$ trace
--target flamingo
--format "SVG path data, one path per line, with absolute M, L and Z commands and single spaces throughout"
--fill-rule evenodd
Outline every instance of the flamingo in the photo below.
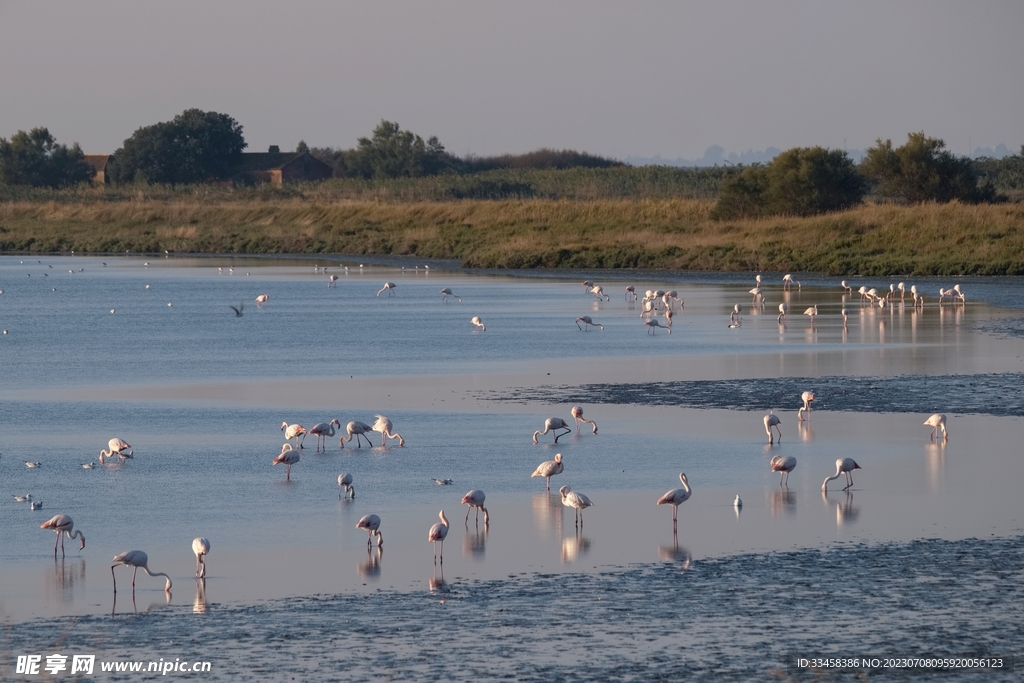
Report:
M 769 437 L 769 444 L 774 444 L 774 436 L 772 431 L 772 427 L 775 427 L 778 432 L 780 442 L 781 444 L 781 437 L 780 418 L 773 413 L 771 410 L 763 419 L 765 429 Z
M 755 278 L 757 286 L 759 287 L 762 281 L 762 277 L 761 274 L 757 274 Z
M 730 327 L 740 327 L 742 320 L 741 322 L 742 309 L 741 305 L 737 303 L 738 304 L 734 304 L 733 310 L 730 314 Z
M 639 317 L 648 317 L 654 314 L 655 308 L 654 303 L 652 300 L 645 298 L 642 302 L 642 311 Z
M 114 592 L 116 595 L 116 579 L 114 573 L 114 567 L 121 565 L 134 567 L 132 587 L 134 593 L 137 570 L 141 567 L 150 577 L 162 576 L 166 578 L 165 592 L 169 592 L 171 588 L 172 584 L 170 577 L 166 573 L 160 572 L 152 572 L 148 567 L 148 557 L 146 553 L 140 550 L 132 550 L 120 554 L 114 557 L 112 561 L 111 571 L 114 584 Z
M 603 298 L 610 301 L 610 297 L 603 292 L 603 288 L 599 285 L 594 285 L 589 291 L 599 302 Z
M 578 328 L 584 331 L 589 331 L 589 326 L 594 326 L 599 327 L 603 332 L 604 328 L 603 325 L 594 322 L 590 316 L 581 316 L 576 318 L 576 323 Z M 584 323 L 584 327 L 580 327 L 580 322 Z
M 814 316 L 818 315 L 817 304 L 813 306 L 808 308 L 804 311 L 804 315 L 810 316 L 811 324 L 813 328 Z
M 581 284 L 582 286 L 588 290 L 589 290 L 594 286 L 593 282 L 588 280 L 584 280 Z
M 101 464 L 105 464 L 105 458 L 117 455 L 119 460 L 123 462 L 126 457 L 132 457 L 133 453 L 125 454 L 122 452 L 132 447 L 129 444 L 119 438 L 114 437 L 108 441 L 108 450 L 101 450 L 99 453 L 99 460 Z
M 392 432 L 393 426 L 390 419 L 382 415 L 375 415 L 376 420 L 373 426 L 373 430 L 382 433 L 381 445 L 386 446 L 388 438 L 393 438 L 398 439 L 400 447 L 404 446 L 404 438 L 396 432 Z
M 899 282 L 896 286 L 900 293 L 900 297 L 901 303 L 905 300 L 905 282 Z
M 657 318 L 645 321 L 644 323 L 648 328 L 648 334 L 655 334 L 655 328 L 659 328 L 666 329 L 670 335 L 672 332 L 671 328 L 660 324 L 659 320 Z
M 209 553 L 211 546 L 209 540 L 203 537 L 196 537 L 192 543 L 192 549 L 196 557 L 196 578 L 205 578 L 206 568 L 204 557 Z
M 286 464 L 286 480 L 290 482 L 290 467 L 299 462 L 300 458 L 298 451 L 294 450 L 290 443 L 282 444 L 282 449 L 280 453 L 272 459 L 272 465 L 282 464 Z
M 953 289 L 944 289 L 940 287 L 939 292 L 939 303 L 942 304 L 946 298 L 949 298 L 953 296 Z
M 53 530 L 56 532 L 56 536 L 54 550 L 54 555 L 56 559 L 57 542 L 60 541 L 62 557 L 64 557 L 64 536 L 70 539 L 80 538 L 80 550 L 85 548 L 85 536 L 80 530 L 74 531 L 74 523 L 72 519 L 69 515 L 61 513 L 56 515 L 42 524 L 39 528 Z
M 352 486 L 353 480 L 353 476 L 349 473 L 343 473 L 338 476 L 339 494 L 339 499 L 341 499 L 341 493 L 344 489 L 346 499 L 350 495 L 354 501 L 354 487 Z
M 879 298 L 877 295 L 877 288 L 872 288 L 867 290 L 865 294 L 872 304 Z
M 317 439 L 317 453 L 321 450 L 326 451 L 326 438 L 335 436 L 335 425 L 340 429 L 340 423 L 337 419 L 333 419 L 328 423 L 319 423 L 308 430 L 308 434 L 316 435 Z
M 486 327 L 478 316 L 475 316 L 470 319 L 471 324 L 478 328 L 482 331 L 486 331 Z
M 536 477 L 546 477 L 546 490 L 550 492 L 550 477 L 562 473 L 564 469 L 562 459 L 562 455 L 559 453 L 555 455 L 554 460 L 542 462 L 531 475 L 531 478 Z
M 582 511 L 586 508 L 595 505 L 585 494 L 573 492 L 568 485 L 564 485 L 559 489 L 562 499 L 562 504 L 567 507 L 573 507 L 576 511 L 576 526 L 581 528 L 583 525 L 583 518 Z
M 948 440 L 948 434 L 946 428 L 946 416 L 943 414 L 932 414 L 923 424 L 927 426 L 931 426 L 932 430 L 930 435 L 930 439 L 934 439 L 936 434 L 936 429 L 941 429 L 943 440 L 944 441 Z
M 671 490 L 662 495 L 657 501 L 657 505 L 672 505 L 673 525 L 675 526 L 677 522 L 677 518 L 678 506 L 690 498 L 692 491 L 688 483 L 685 473 L 680 472 L 679 478 L 684 488 L 679 488 Z
M 846 327 L 848 320 L 848 316 L 849 312 L 847 308 L 844 306 L 841 310 L 841 314 L 843 318 L 844 326 L 845 327 Z
M 802 421 L 805 419 L 802 413 L 807 412 L 807 418 L 808 420 L 811 409 L 810 403 L 815 399 L 814 393 L 810 391 L 805 391 L 800 395 L 804 405 L 798 410 L 798 420 Z
M 965 296 L 961 289 L 959 284 L 955 284 L 953 288 L 953 292 L 955 293 L 955 298 L 959 298 L 962 303 L 965 303 Z
M 671 300 L 679 302 L 681 308 L 685 307 L 682 299 L 678 295 L 677 290 L 669 290 L 666 294 Z
M 771 458 L 770 467 L 772 472 L 780 472 L 780 486 L 783 486 L 783 479 L 784 477 L 787 485 L 789 473 L 795 469 L 796 465 L 796 458 L 792 456 L 786 456 L 776 455 Z
M 841 287 L 848 293 L 852 295 L 852 287 L 848 286 L 845 280 L 841 280 Z
M 256 297 L 255 300 L 257 308 L 263 308 L 264 304 L 268 301 L 269 295 L 265 293 Z
M 554 443 L 557 443 L 558 438 L 572 431 L 571 427 L 562 419 L 557 417 L 549 417 L 545 422 L 543 431 L 539 430 L 535 431 L 533 435 L 533 443 L 538 444 L 538 435 L 545 435 L 552 431 L 554 435 Z M 561 434 L 557 432 L 562 429 L 566 429 L 565 433 Z
M 794 282 L 792 275 L 787 273 L 782 278 L 783 283 L 783 287 L 785 291 L 789 291 L 793 282 Z
M 579 434 L 581 423 L 588 423 L 592 425 L 592 433 L 597 434 L 598 428 L 594 420 L 588 420 L 583 417 L 583 409 L 579 406 L 573 406 L 570 413 L 576 422 L 576 430 Z
M 328 288 L 336 287 L 336 283 L 340 276 L 333 274 L 328 277 Z
M 842 458 L 836 460 L 836 473 L 824 480 L 822 487 L 822 492 L 827 492 L 827 482 L 836 479 L 845 472 L 848 482 L 847 486 L 843 490 L 851 488 L 853 484 L 852 475 L 852 471 L 861 467 L 851 458 Z
M 286 440 L 296 439 L 296 444 L 299 449 L 305 448 L 302 443 L 307 432 L 306 428 L 296 423 L 288 426 L 287 422 L 282 422 L 281 429 L 285 434 Z M 299 437 L 303 437 L 300 441 Z
M 890 283 L 889 287 L 889 291 L 886 297 L 891 303 L 895 295 L 896 288 L 894 284 Z
M 670 327 L 672 326 L 674 313 L 670 308 L 666 308 L 665 313 L 665 317 L 667 326 Z
M 339 444 L 340 448 L 344 449 L 344 442 L 350 442 L 354 435 L 357 440 L 357 448 L 361 448 L 361 439 L 366 437 L 369 447 L 373 446 L 367 434 L 373 430 L 370 425 L 357 421 L 350 421 L 346 426 L 346 435 L 342 435 L 339 440 Z
M 467 505 L 466 524 L 468 524 L 468 516 L 473 508 L 477 508 L 477 523 L 479 520 L 479 514 L 481 510 L 484 512 L 485 520 L 484 518 L 485 525 L 489 524 L 489 514 L 487 510 L 484 506 L 485 498 L 485 493 L 481 490 L 474 489 L 466 493 L 460 502 Z
M 394 288 L 396 287 L 396 284 L 391 282 L 385 282 L 382 288 L 377 292 L 378 298 L 382 292 L 387 291 L 389 297 L 392 296 Z
M 380 517 L 375 514 L 369 514 L 362 517 L 357 523 L 355 528 L 360 529 L 365 529 L 368 533 L 368 542 L 367 540 L 368 552 L 371 547 L 372 536 L 376 535 L 378 548 L 382 548 L 383 540 L 379 529 L 381 522 Z
M 625 300 L 628 302 L 637 300 L 637 296 L 634 285 L 629 285 L 625 287 Z
M 446 287 L 446 288 L 441 289 L 439 293 L 443 295 L 442 300 L 443 302 L 447 302 L 447 297 L 452 297 L 458 299 L 459 302 L 462 303 L 462 299 L 456 295 L 454 295 L 451 289 Z
M 752 289 L 748 293 L 752 294 L 753 300 L 752 298 L 752 303 L 757 304 L 761 300 L 762 296 L 760 285 L 759 285 Z
M 779 303 L 779 315 L 777 319 L 778 323 L 782 324 L 785 322 L 788 310 L 788 305 L 785 303 Z
M 441 562 L 443 565 L 443 543 L 447 535 L 449 527 L 449 523 L 445 515 L 443 509 L 439 513 L 439 517 L 441 521 L 432 525 L 428 533 L 428 542 L 434 543 L 434 562 L 437 563 L 438 552 L 437 543 L 441 542 Z

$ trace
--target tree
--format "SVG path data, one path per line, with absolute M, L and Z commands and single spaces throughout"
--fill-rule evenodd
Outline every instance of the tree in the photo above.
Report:
M 189 108 L 170 122 L 163 122 L 140 128 L 116 151 L 112 176 L 116 182 L 144 181 L 154 183 L 192 183 L 229 177 L 240 161 L 242 151 L 247 145 L 242 134 L 242 127 L 229 115 Z
M 77 142 L 71 147 L 57 143 L 46 127 L 40 127 L 27 132 L 19 131 L 8 140 L 0 137 L 0 184 L 44 186 L 56 188 L 65 187 L 90 180 L 92 169 L 84 160 L 84 155 Z
M 891 141 L 878 139 L 875 147 L 870 148 L 860 166 L 861 173 L 875 184 L 875 191 L 880 197 L 906 203 L 916 203 L 928 201 L 948 202 L 954 199 L 974 203 L 994 200 L 995 189 L 989 182 L 979 186 L 977 171 L 969 158 L 956 156 L 947 150 L 942 139 L 926 137 L 923 132 L 908 134 L 908 141 L 902 146 L 894 149 Z
M 805 216 L 848 208 L 862 201 L 865 191 L 865 183 L 845 151 L 813 147 L 791 149 L 779 155 L 767 166 L 754 165 L 723 179 L 719 200 L 711 214 L 715 219 L 782 214 Z
M 448 153 L 435 135 L 426 141 L 409 131 L 402 131 L 398 123 L 383 120 L 374 130 L 372 138 L 358 138 L 358 148 L 346 153 L 345 165 L 350 173 L 368 178 L 375 177 L 381 178 L 414 177 L 438 174 L 456 168 L 457 160 Z

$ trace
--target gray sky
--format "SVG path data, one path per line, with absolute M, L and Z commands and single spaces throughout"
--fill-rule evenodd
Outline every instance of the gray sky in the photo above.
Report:
M 698 157 L 713 143 L 732 151 L 814 145 L 865 149 L 880 137 L 902 142 L 911 130 L 943 138 L 954 152 L 1004 143 L 1016 150 L 1024 140 L 1024 1 L 955 1 L 770 2 L 719 0 L 705 2 L 452 0 L 244 2 L 240 0 L 151 2 L 100 0 L 61 3 L 1 0 L 0 9 L 0 138 L 36 126 L 47 126 L 60 142 L 78 141 L 87 153 L 111 152 L 138 127 L 170 119 L 191 106 L 230 114 L 243 125 L 250 151 L 264 151 L 269 144 L 351 147 L 385 118 L 425 137 L 435 135 L 455 154 L 519 153 L 542 147 L 569 148 L 610 156 Z

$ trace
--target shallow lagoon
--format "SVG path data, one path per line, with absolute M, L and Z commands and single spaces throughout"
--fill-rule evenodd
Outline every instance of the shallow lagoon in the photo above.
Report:
M 110 258 L 0 258 L 0 359 L 4 368 L 1 436 L 0 612 L 6 623 L 34 634 L 61 615 L 130 614 L 156 604 L 148 619 L 191 611 L 195 591 L 190 540 L 202 534 L 213 542 L 203 602 L 228 610 L 294 596 L 426 593 L 437 578 L 425 532 L 443 507 L 453 523 L 445 550 L 445 591 L 473 595 L 481 581 L 528 585 L 533 576 L 597 574 L 667 562 L 691 568 L 747 553 L 864 545 L 931 539 L 1017 538 L 1024 525 L 1015 494 L 1024 474 L 1018 443 L 1022 427 L 1013 377 L 1024 371 L 1024 340 L 1002 332 L 1020 314 L 997 306 L 1019 303 L 1024 285 L 1012 280 L 967 283 L 968 305 L 939 307 L 932 296 L 922 314 L 901 305 L 885 312 L 845 301 L 852 313 L 845 331 L 838 313 L 844 302 L 837 282 L 814 281 L 791 293 L 767 285 L 768 307 L 747 313 L 739 330 L 726 327 L 732 303 L 750 304 L 743 276 L 636 280 L 637 288 L 677 289 L 686 303 L 669 334 L 646 335 L 637 306 L 623 301 L 624 281 L 597 278 L 612 299 L 600 304 L 574 280 L 379 266 L 329 263 L 337 288 L 302 261 Z M 389 415 L 408 445 L 341 450 L 335 437 L 319 455 L 310 437 L 289 483 L 269 462 L 281 447 L 280 422 L 371 421 L 378 411 Z M 107 559 L 131 547 L 147 550 L 153 569 L 170 573 L 176 583 L 167 606 L 161 579 L 139 578 L 135 604 L 123 593 L 114 605 Z M 578 534 L 572 516 L 530 471 L 562 452 L 567 470 L 551 482 L 586 492 L 595 502 Z M 580 402 L 601 430 L 531 444 L 530 435 L 551 414 L 568 419 L 571 404 Z M 89 537 L 85 551 L 69 541 L 65 560 L 52 560 L 52 535 L 37 526 L 57 512 L 69 513 Z M 790 378 L 789 386 L 745 385 L 743 402 L 694 391 L 692 382 Z M 673 537 L 670 510 L 653 505 L 659 494 L 678 485 L 677 472 L 686 470 L 695 494 L 680 509 L 678 533 Z M 135 458 L 122 465 L 81 469 L 114 434 L 134 445 Z M 860 462 L 852 492 L 819 489 L 839 456 Z M 487 491 L 491 525 L 465 523 L 461 495 L 472 487 Z M 370 511 L 383 517 L 384 550 L 370 553 L 355 521 Z M 781 489 L 766 463 L 775 453 L 798 457 L 788 489 Z M 932 444 L 922 420 L 938 409 L 948 413 L 950 442 Z M 880 377 L 852 409 L 843 400 L 845 377 Z M 759 418 L 770 407 L 782 416 L 783 442 L 769 447 Z M 818 394 L 809 426 L 796 424 L 801 383 Z M 355 475 L 357 498 L 339 502 L 335 479 L 342 470 Z M 990 400 L 969 400 L 981 375 L 997 385 Z M 265 309 L 248 303 L 240 319 L 227 307 L 269 292 Z M 581 333 L 572 321 L 587 314 L 606 328 Z M 10 496 L 27 492 L 45 503 L 34 513 Z M 786 298 L 791 310 L 786 326 L 776 323 L 777 303 Z M 822 314 L 813 325 L 797 312 L 815 302 Z M 438 289 L 448 285 L 465 301 L 443 304 Z M 374 296 L 385 280 L 396 282 L 396 297 Z M 485 319 L 486 333 L 468 324 L 474 314 Z M 915 388 L 906 402 L 900 384 L 893 377 Z M 431 477 L 454 479 L 453 486 L 436 486 Z M 745 501 L 739 514 L 731 504 L 736 493 Z

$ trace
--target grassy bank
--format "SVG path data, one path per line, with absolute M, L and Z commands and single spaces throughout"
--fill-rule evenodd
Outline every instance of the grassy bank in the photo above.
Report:
M 834 274 L 890 275 L 1024 274 L 1024 205 L 867 205 L 845 212 L 809 218 L 782 217 L 716 222 L 707 218 L 713 202 L 693 199 L 515 200 L 412 201 L 408 202 L 299 198 L 271 195 L 259 200 L 187 195 L 153 198 L 140 194 L 112 200 L 104 194 L 82 195 L 76 201 L 12 200 L 0 204 L 0 249 L 4 252 L 170 252 L 267 254 L 316 253 L 399 255 L 461 259 L 467 267 L 508 268 L 646 268 L 716 270 L 812 271 Z

